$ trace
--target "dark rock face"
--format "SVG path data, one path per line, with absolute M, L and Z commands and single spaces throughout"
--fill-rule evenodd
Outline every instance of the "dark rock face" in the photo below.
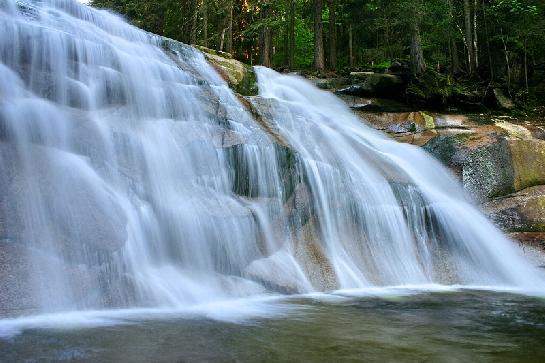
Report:
M 507 96 L 503 90 L 498 88 L 493 88 L 487 96 L 489 104 L 493 107 L 502 110 L 509 111 L 515 108 L 515 105 L 511 99 Z
M 338 94 L 338 97 L 342 99 L 349 107 L 355 111 L 365 112 L 380 113 L 388 113 L 407 112 L 411 112 L 412 110 L 409 106 L 398 101 L 380 98 L 370 98 L 344 94 Z
M 376 97 L 397 98 L 401 96 L 404 92 L 406 85 L 403 79 L 398 76 L 390 74 L 382 74 L 370 72 L 359 72 L 350 74 L 355 83 L 347 87 L 336 91 L 337 94 L 365 97 Z
M 318 88 L 326 90 L 332 90 L 340 88 L 345 86 L 350 83 L 350 78 L 339 77 L 337 78 L 330 78 L 310 79 L 310 81 L 314 83 Z

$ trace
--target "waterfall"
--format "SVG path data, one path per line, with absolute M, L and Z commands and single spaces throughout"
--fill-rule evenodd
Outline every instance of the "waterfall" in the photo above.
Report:
M 263 223 L 283 218 L 278 212 L 274 218 L 267 214 L 277 208 L 282 198 L 274 145 L 252 120 L 223 82 L 196 50 L 179 44 L 167 54 L 162 48 L 165 41 L 128 25 L 117 16 L 83 6 L 74 1 L 40 1 L 36 2 L 8 2 L 0 12 L 1 60 L 0 156 L 3 166 L 1 184 L 5 236 L 2 245 L 21 258 L 24 271 L 16 285 L 2 275 L 7 308 L 35 308 L 41 311 L 137 306 L 180 306 L 224 298 L 257 294 L 266 290 L 259 283 L 243 278 L 243 270 L 252 261 L 262 257 L 266 246 L 260 245 Z M 245 198 L 234 193 L 235 188 L 244 188 L 245 183 L 252 187 L 251 194 L 263 198 Z M 240 182 L 235 177 L 235 169 L 244 167 L 246 171 Z
M 539 291 L 543 288 L 543 277 L 520 254 L 513 244 L 484 217 L 469 201 L 458 183 L 447 169 L 418 147 L 396 142 L 366 125 L 348 109 L 346 105 L 329 92 L 321 91 L 302 78 L 283 75 L 266 68 L 257 67 L 260 96 L 268 101 L 272 119 L 282 136 L 300 155 L 299 167 L 310 187 L 323 248 L 333 267 L 341 288 L 430 283 L 435 282 L 474 285 L 490 285 L 517 286 Z
M 155 307 L 177 308 L 214 301 L 267 294 L 429 283 L 519 287 L 536 290 L 543 289 L 543 276 L 521 257 L 515 247 L 470 204 L 446 169 L 418 148 L 396 143 L 362 123 L 333 95 L 318 90 L 301 79 L 258 67 L 260 96 L 252 98 L 253 115 L 196 49 L 141 31 L 110 12 L 93 9 L 70 0 L 15 1 L 5 0 L 0 1 L 0 278 L 0 316 L 91 309 Z

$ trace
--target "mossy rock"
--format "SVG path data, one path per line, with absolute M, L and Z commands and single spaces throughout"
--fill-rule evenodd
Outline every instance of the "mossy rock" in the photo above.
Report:
M 463 165 L 462 176 L 462 181 L 465 188 L 479 201 L 485 201 L 494 197 L 506 195 L 515 191 L 514 184 L 515 172 L 511 153 L 511 149 L 506 139 L 500 137 L 497 141 L 471 151 L 468 155 L 467 160 Z
M 233 57 L 231 53 L 220 51 L 209 48 L 199 45 L 195 45 L 194 47 L 206 54 L 214 55 L 227 59 L 233 59 Z
M 337 94 L 341 94 L 364 97 L 375 97 L 398 98 L 404 93 L 406 85 L 404 79 L 396 75 L 367 72 L 351 72 L 351 78 L 354 83 L 350 86 L 336 91 Z
M 545 141 L 534 139 L 526 139 L 524 140 L 509 140 L 510 150 L 511 150 L 514 173 L 514 190 L 518 191 L 532 186 L 545 184 Z
M 234 91 L 244 96 L 248 96 L 257 95 L 258 91 L 257 84 L 257 77 L 252 67 L 232 58 L 230 54 L 213 50 L 203 47 L 196 47 L 202 51 L 207 60 Z
M 497 196 L 506 195 L 515 191 L 514 185 L 515 175 L 509 142 L 505 138 L 485 133 L 473 133 L 466 132 L 460 133 L 440 134 L 426 143 L 423 147 L 457 174 L 461 179 L 465 189 L 478 201 L 483 202 Z
M 489 202 L 484 205 L 484 209 L 495 224 L 505 231 L 510 232 L 545 232 L 545 186 L 541 185 L 524 189 L 516 193 Z

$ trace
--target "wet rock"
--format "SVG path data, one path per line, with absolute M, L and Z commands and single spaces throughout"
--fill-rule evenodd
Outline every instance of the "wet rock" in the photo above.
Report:
M 214 137 L 213 141 L 215 146 L 219 148 L 228 148 L 237 145 L 244 144 L 245 140 L 243 135 L 237 132 L 229 130 L 224 130 L 217 133 Z
M 508 233 L 509 237 L 514 240 L 520 243 L 523 247 L 530 246 L 536 248 L 540 251 L 545 251 L 545 232 L 512 232 Z M 543 267 L 545 264 L 542 263 L 541 266 Z
M 126 225 L 127 219 L 114 194 L 92 170 L 85 160 L 78 156 L 42 146 L 27 146 L 25 152 L 31 155 L 30 160 L 34 160 L 29 170 L 25 170 L 23 163 L 18 162 L 20 157 L 12 145 L 0 142 L 0 158 L 3 162 L 2 178 L 3 190 L 2 204 L 11 206 L 1 219 L 5 233 L 10 241 L 24 244 L 28 247 L 54 249 L 74 263 L 84 263 L 93 260 L 88 258 L 97 254 L 118 251 L 125 243 L 127 239 Z
M 251 114 L 254 118 L 255 122 L 278 144 L 286 147 L 290 147 L 289 143 L 283 137 L 280 133 L 278 125 L 274 116 L 281 115 L 278 117 L 291 117 L 289 113 L 285 111 L 282 105 L 277 100 L 264 98 L 260 96 L 255 96 L 253 97 L 241 98 L 241 101 L 245 107 Z
M 28 252 L 22 244 L 14 242 L 5 239 L 0 241 L 0 317 L 5 317 L 19 314 L 23 311 L 34 307 L 36 304 L 32 296 L 32 288 L 29 282 L 29 276 L 32 270 L 28 258 Z M 16 306 L 18 310 L 7 310 L 8 307 L 14 307 Z
M 84 308 L 91 306 L 98 307 L 119 307 L 130 303 L 134 297 L 133 282 L 124 274 L 117 270 L 119 264 L 113 263 L 111 259 L 105 259 L 101 262 L 92 265 L 78 264 L 71 264 L 36 248 L 31 248 L 19 241 L 0 241 L 0 307 L 0 317 L 8 317 L 31 313 L 42 308 L 46 305 L 66 306 Z
M 505 131 L 508 137 L 514 139 L 530 139 L 533 137 L 531 131 L 522 125 L 520 125 L 508 122 L 502 119 L 495 119 L 495 125 Z
M 377 129 L 393 134 L 408 133 L 408 132 L 415 133 L 422 132 L 426 130 L 430 130 L 435 128 L 435 123 L 432 116 L 424 112 L 412 112 L 390 113 L 382 113 L 378 114 L 372 113 L 359 112 L 358 114 L 373 125 Z
M 541 185 L 524 189 L 513 194 L 487 202 L 483 206 L 484 209 L 494 223 L 499 226 L 505 231 L 510 232 L 545 232 L 545 186 Z
M 423 148 L 434 156 L 440 161 L 461 176 L 461 171 L 464 163 L 467 159 L 467 155 L 469 151 L 462 147 L 462 138 L 457 135 L 437 135 L 437 134 L 422 146 Z
M 310 79 L 311 82 L 315 84 L 318 88 L 326 90 L 331 90 L 339 88 L 344 86 L 350 82 L 348 78 L 337 77 L 339 78 L 328 78 L 314 79 Z
M 310 219 L 312 215 L 312 210 L 311 195 L 309 187 L 305 183 L 301 182 L 294 187 L 293 192 L 288 200 L 285 204 L 285 208 L 290 212 L 289 217 L 292 224 L 296 226 L 302 226 L 306 224 Z
M 242 95 L 246 96 L 257 95 L 257 79 L 252 67 L 234 59 L 229 54 L 212 50 L 204 47 L 198 47 L 198 49 L 202 51 L 207 60 L 229 85 L 233 89 Z
M 392 135 L 396 141 L 411 144 L 417 146 L 422 146 L 426 144 L 431 140 L 434 140 L 437 136 L 437 132 L 434 130 L 426 130 L 422 132 L 410 132 L 399 134 Z
M 263 285 L 272 290 L 284 293 L 301 293 L 313 290 L 312 286 L 305 277 L 298 263 L 292 255 L 288 248 L 283 248 L 271 256 L 254 261 L 244 270 L 244 275 L 263 284 Z
M 437 128 L 465 128 L 469 121 L 468 117 L 463 115 L 450 115 L 437 115 L 434 121 Z
M 513 109 L 514 109 L 515 105 L 511 99 L 505 94 L 503 90 L 498 88 L 494 88 L 490 93 L 489 97 L 494 106 L 502 110 L 509 111 Z
M 337 94 L 341 94 L 368 97 L 378 97 L 395 98 L 400 96 L 403 94 L 405 87 L 405 82 L 401 77 L 390 74 L 384 74 L 369 72 L 356 72 L 351 74 L 351 76 L 357 83 L 345 88 L 336 91 Z
M 295 257 L 299 265 L 314 288 L 321 291 L 329 291 L 337 289 L 339 286 L 334 268 L 330 260 L 324 247 L 325 245 L 320 237 L 319 227 L 316 222 L 314 217 L 295 231 L 293 239 L 295 242 L 294 250 Z
M 385 113 L 404 112 L 410 112 L 411 108 L 407 105 L 397 101 L 380 98 L 370 98 L 343 94 L 339 94 L 338 97 L 342 99 L 350 108 L 356 111 L 369 112 Z
M 545 184 L 545 141 L 533 138 L 531 133 L 525 128 L 521 126 L 503 122 L 495 125 L 471 126 L 468 133 L 460 133 L 461 129 L 449 135 L 442 131 L 434 138 L 425 144 L 424 148 L 460 175 L 465 188 L 479 201 L 483 202 L 492 198 L 506 195 L 536 185 Z

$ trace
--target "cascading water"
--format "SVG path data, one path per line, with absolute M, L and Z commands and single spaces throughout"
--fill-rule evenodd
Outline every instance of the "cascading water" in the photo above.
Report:
M 447 170 L 418 147 L 398 143 L 362 123 L 346 106 L 332 94 L 319 90 L 303 79 L 279 74 L 267 68 L 257 67 L 260 96 L 269 100 L 270 117 L 286 140 L 300 155 L 299 168 L 310 186 L 319 233 L 325 253 L 333 268 L 340 288 L 366 287 L 372 285 L 388 285 L 434 283 L 458 283 L 472 285 L 518 286 L 535 291 L 543 291 L 543 277 L 521 257 L 515 247 L 485 218 L 469 203 L 460 187 Z
M 260 96 L 251 100 L 258 121 L 243 106 L 197 50 L 135 29 L 110 12 L 98 11 L 69 0 L 18 1 L 0 1 L 0 290 L 0 314 L 7 317 L 26 313 L 127 307 L 179 307 L 271 292 L 302 292 L 376 286 L 438 283 L 507 286 L 543 291 L 543 276 L 520 257 L 514 246 L 468 203 L 446 170 L 419 149 L 393 142 L 365 125 L 333 96 L 312 87 L 303 80 L 258 67 Z
M 185 306 L 196 303 L 263 292 L 260 284 L 242 278 L 244 268 L 252 261 L 263 256 L 257 241 L 262 234 L 255 213 L 267 221 L 272 219 L 267 214 L 282 197 L 276 170 L 275 148 L 264 133 L 256 126 L 218 75 L 213 72 L 199 52 L 179 44 L 167 54 L 160 48 L 166 41 L 134 28 L 112 14 L 82 6 L 74 1 L 8 2 L 0 11 L 1 96 L 0 123 L 1 137 L 3 229 L 6 235 L 3 248 L 16 251 L 28 278 L 16 283 L 3 276 L 4 300 L 1 310 L 36 308 L 41 311 L 131 306 Z M 245 185 L 233 176 L 238 165 L 246 165 L 245 183 L 253 187 L 252 194 L 270 199 L 268 205 L 236 196 L 233 190 Z

